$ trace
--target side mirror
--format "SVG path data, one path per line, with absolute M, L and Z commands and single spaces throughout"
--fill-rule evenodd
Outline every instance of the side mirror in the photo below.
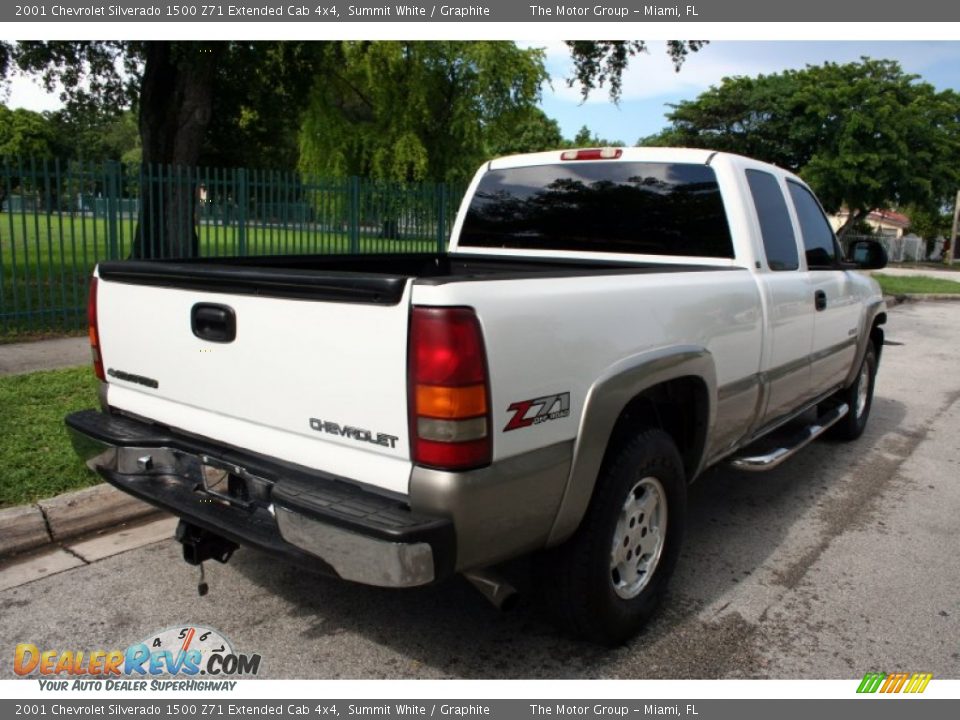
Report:
M 857 269 L 868 270 L 882 269 L 888 264 L 888 255 L 884 246 L 879 242 L 871 240 L 859 240 L 850 244 L 848 248 L 848 260 L 854 264 Z

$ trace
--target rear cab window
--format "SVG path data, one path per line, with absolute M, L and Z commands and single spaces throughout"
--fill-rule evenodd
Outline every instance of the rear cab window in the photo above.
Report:
M 784 195 L 778 180 L 772 173 L 748 168 L 746 175 L 759 222 L 761 235 L 768 266 L 773 271 L 793 271 L 799 269 L 799 256 L 796 238 Z
M 469 247 L 637 254 L 690 257 L 734 258 L 733 243 L 716 175 L 711 167 L 697 164 L 637 162 L 575 162 L 490 170 L 480 180 L 461 228 L 458 246 Z

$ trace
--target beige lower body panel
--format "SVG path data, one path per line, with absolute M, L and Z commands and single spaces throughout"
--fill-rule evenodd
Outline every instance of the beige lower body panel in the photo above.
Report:
M 415 467 L 410 480 L 410 504 L 415 511 L 452 518 L 456 529 L 457 545 L 456 570 L 461 571 L 485 566 L 544 547 L 557 514 L 570 471 L 573 442 L 568 441 L 497 462 L 487 468 L 459 473 Z

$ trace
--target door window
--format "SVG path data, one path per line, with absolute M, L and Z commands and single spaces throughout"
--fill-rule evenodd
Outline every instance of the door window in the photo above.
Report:
M 808 189 L 794 182 L 787 182 L 797 214 L 804 246 L 808 269 L 836 269 L 839 256 L 837 243 L 832 229 L 815 197 Z

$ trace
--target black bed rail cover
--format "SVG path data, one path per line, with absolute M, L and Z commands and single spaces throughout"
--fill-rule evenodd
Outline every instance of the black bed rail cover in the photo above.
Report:
M 399 304 L 408 277 L 399 275 L 357 273 L 346 271 L 243 266 L 226 264 L 140 260 L 119 260 L 99 263 L 99 277 L 109 282 L 195 290 L 205 292 L 251 295 L 267 297 L 390 305 Z

